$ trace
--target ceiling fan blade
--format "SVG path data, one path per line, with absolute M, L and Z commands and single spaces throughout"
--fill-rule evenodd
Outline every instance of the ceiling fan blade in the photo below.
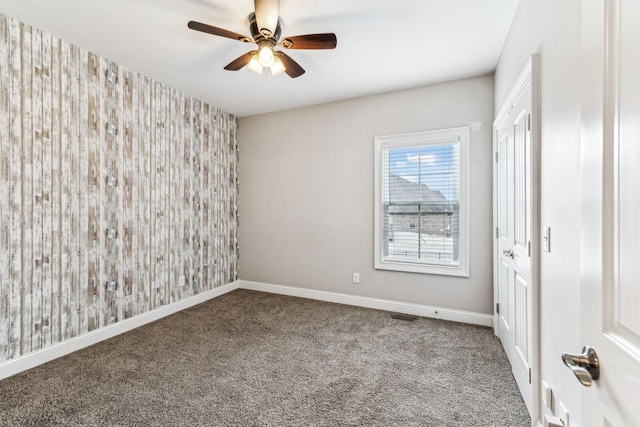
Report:
M 285 72 L 292 78 L 296 78 L 305 73 L 305 70 L 301 66 L 285 53 L 281 51 L 276 51 L 275 54 L 282 62 L 285 68 Z
M 198 22 L 194 21 L 189 21 L 188 26 L 190 29 L 214 35 L 227 38 L 238 40 L 244 42 L 251 42 L 251 39 L 243 35 L 227 30 L 216 27 Z
M 236 59 L 223 68 L 226 70 L 235 71 L 239 70 L 245 66 L 250 62 L 252 58 L 258 52 L 255 50 L 246 53 Z
M 289 37 L 284 38 L 280 43 L 283 47 L 290 49 L 334 49 L 337 45 L 337 39 L 335 33 L 321 33 L 319 34 L 312 34 Z
M 255 12 L 256 19 L 259 31 L 268 37 L 275 34 L 278 22 L 279 14 L 279 0 L 254 0 Z M 269 34 L 264 34 L 262 30 L 268 30 Z

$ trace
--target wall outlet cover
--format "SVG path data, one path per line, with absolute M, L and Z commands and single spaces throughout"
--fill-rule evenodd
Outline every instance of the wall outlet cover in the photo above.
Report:
M 553 411 L 553 392 L 550 385 L 545 381 L 542 381 L 542 394 L 543 402 L 546 408 L 548 408 L 552 413 Z

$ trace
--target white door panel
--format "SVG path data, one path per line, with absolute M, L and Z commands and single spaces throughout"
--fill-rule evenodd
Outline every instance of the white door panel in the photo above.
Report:
M 496 171 L 497 186 L 496 209 L 498 229 L 497 238 L 497 282 L 499 309 L 499 326 L 497 332 L 510 362 L 514 376 L 530 413 L 533 414 L 533 396 L 531 380 L 532 340 L 532 299 L 531 274 L 532 270 L 530 252 L 532 207 L 531 146 L 531 121 L 532 83 L 530 77 L 528 82 L 517 95 L 511 98 L 505 114 L 499 117 L 495 124 L 498 160 Z
M 513 173 L 514 195 L 514 245 L 521 250 L 527 250 L 527 246 L 529 239 L 529 207 L 527 186 L 529 185 L 528 180 L 528 142 L 529 138 L 528 123 L 528 106 L 524 106 L 525 108 L 521 110 L 513 126 L 513 133 L 514 141 L 513 146 L 514 152 L 513 161 L 514 175 Z
M 516 273 L 515 276 L 515 311 L 518 316 L 515 320 L 516 331 L 515 336 L 515 345 L 519 356 L 523 365 L 528 369 L 529 357 L 529 338 L 528 327 L 529 323 L 528 318 L 528 284 L 525 278 Z
M 500 260 L 499 283 L 499 306 L 505 308 L 499 312 L 499 316 L 501 324 L 500 328 L 506 332 L 508 332 L 510 328 L 511 322 L 509 306 L 509 269 L 510 271 L 509 264 L 502 259 Z
M 582 196 L 581 235 L 581 291 L 582 339 L 585 345 L 594 346 L 600 360 L 600 377 L 591 387 L 583 389 L 582 399 L 583 419 L 587 425 L 640 426 L 640 321 L 640 187 L 640 51 L 640 3 L 636 0 L 583 0 L 583 25 L 593 30 L 584 39 L 584 62 L 589 64 L 584 82 L 583 121 L 581 138 Z
M 619 103 L 618 138 L 615 142 L 614 153 L 617 164 L 614 163 L 614 172 L 617 176 L 617 182 L 614 182 L 614 191 L 618 196 L 616 203 L 617 214 L 615 219 L 618 223 L 614 232 L 618 239 L 618 244 L 614 268 L 618 273 L 615 289 L 617 305 L 616 321 L 620 328 L 619 333 L 631 340 L 636 351 L 640 348 L 640 317 L 639 313 L 640 295 L 640 230 L 639 222 L 640 206 L 640 81 L 640 32 L 638 28 L 640 17 L 640 6 L 637 1 L 621 1 L 621 35 L 619 49 L 619 79 L 618 94 Z

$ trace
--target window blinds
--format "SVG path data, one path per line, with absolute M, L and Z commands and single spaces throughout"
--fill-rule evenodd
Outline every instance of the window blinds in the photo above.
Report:
M 382 245 L 384 261 L 401 261 L 436 265 L 459 266 L 460 208 L 460 143 L 458 139 L 417 145 L 405 146 L 395 148 L 382 148 L 381 157 L 381 208 Z

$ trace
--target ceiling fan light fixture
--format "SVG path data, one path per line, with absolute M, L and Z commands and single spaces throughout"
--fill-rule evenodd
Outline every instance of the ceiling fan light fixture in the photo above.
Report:
M 257 74 L 262 74 L 264 66 L 260 63 L 258 56 L 258 54 L 255 54 L 251 59 L 249 63 L 248 64 L 248 69 Z
M 275 54 L 272 46 L 269 42 L 265 41 L 266 42 L 261 42 L 259 48 L 258 52 L 259 60 L 260 64 L 265 68 L 269 68 L 274 64 L 275 60 Z
M 273 65 L 270 68 L 272 75 L 275 76 L 279 75 L 285 72 L 285 67 L 283 63 L 280 59 L 281 58 L 275 58 Z
M 304 49 L 308 50 L 333 49 L 337 47 L 337 39 L 335 33 L 320 33 L 299 35 L 281 39 L 282 23 L 279 14 L 279 0 L 254 0 L 255 10 L 248 16 L 251 38 L 238 33 L 195 21 L 189 21 L 187 25 L 190 29 L 201 32 L 238 41 L 255 43 L 258 48 L 247 52 L 226 65 L 224 69 L 230 71 L 237 71 L 245 67 L 258 74 L 263 74 L 264 68 L 268 68 L 273 76 L 285 73 L 291 78 L 296 78 L 304 74 L 305 70 L 293 59 L 281 50 L 276 50 L 276 45 L 285 49 Z

